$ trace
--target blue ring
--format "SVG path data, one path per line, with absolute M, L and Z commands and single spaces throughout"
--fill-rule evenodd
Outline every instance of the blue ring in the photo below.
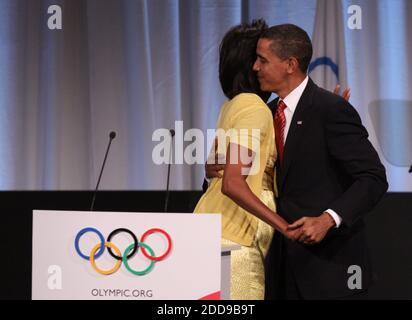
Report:
M 312 62 L 310 64 L 308 67 L 308 72 L 309 74 L 318 66 L 322 65 L 329 66 L 335 75 L 338 81 L 339 79 L 339 67 L 331 58 L 324 56 L 318 58 Z
M 79 245 L 79 241 L 82 235 L 83 235 L 88 232 L 92 232 L 96 233 L 99 237 L 101 242 L 101 246 L 99 250 L 96 254 L 94 258 L 96 259 L 100 257 L 103 253 L 105 249 L 105 241 L 103 236 L 100 231 L 94 228 L 88 227 L 79 231 L 75 239 L 75 248 L 78 254 L 84 259 L 89 261 L 90 257 L 83 254 L 80 250 Z

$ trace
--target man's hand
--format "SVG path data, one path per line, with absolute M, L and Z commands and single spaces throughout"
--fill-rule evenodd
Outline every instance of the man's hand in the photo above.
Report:
M 341 95 L 344 99 L 348 101 L 350 97 L 350 89 L 348 88 L 346 88 L 342 93 Z M 333 92 L 334 93 L 338 95 L 340 95 L 340 90 L 341 86 L 338 84 L 337 84 Z
M 205 168 L 205 175 L 207 179 L 218 178 L 222 178 L 223 176 L 219 171 L 223 170 L 225 166 L 225 155 L 221 154 L 218 153 L 218 140 L 219 139 L 215 138 L 214 143 L 214 155 L 215 155 L 214 159 L 209 159 L 206 161 Z
M 219 171 L 223 170 L 225 166 L 224 164 L 211 164 L 206 163 L 205 166 L 205 172 L 206 178 L 211 179 L 216 177 L 218 178 L 222 178 L 223 176 Z M 217 161 L 215 162 L 217 163 Z
M 335 225 L 333 218 L 327 212 L 323 212 L 320 216 L 316 217 L 304 217 L 296 221 L 292 224 L 288 226 L 288 231 L 301 230 L 301 234 L 297 240 L 309 245 L 316 244 L 320 243 L 324 238 L 329 230 Z

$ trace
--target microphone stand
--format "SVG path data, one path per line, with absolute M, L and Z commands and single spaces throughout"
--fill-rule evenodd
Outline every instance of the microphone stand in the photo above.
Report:
M 168 207 L 169 193 L 169 186 L 170 174 L 171 162 L 173 147 L 173 139 L 175 134 L 175 130 L 174 129 L 170 129 L 170 133 L 172 138 L 171 140 L 170 149 L 169 159 L 168 168 L 167 178 L 166 193 L 165 204 L 164 208 L 164 212 L 167 212 Z
M 97 184 L 94 192 L 90 209 L 90 211 L 93 211 L 95 200 L 98 189 L 102 175 L 105 165 L 108 154 L 111 144 L 112 140 L 116 137 L 116 134 L 113 130 L 111 133 L 110 131 L 109 138 L 110 138 L 109 143 L 107 147 L 103 163 L 100 172 Z

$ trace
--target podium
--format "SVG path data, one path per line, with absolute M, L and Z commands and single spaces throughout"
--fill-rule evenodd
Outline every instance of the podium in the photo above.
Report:
M 224 300 L 230 300 L 230 295 L 231 275 L 231 255 L 232 251 L 237 250 L 238 250 L 242 247 L 239 245 L 222 245 L 221 250 L 221 299 Z
M 170 299 L 230 299 L 230 252 L 237 248 L 233 246 L 221 247 L 221 220 L 219 214 L 131 213 L 119 212 L 40 211 L 39 211 L 34 210 L 33 217 L 32 299 L 71 299 L 86 300 L 115 299 L 153 299 L 157 300 Z

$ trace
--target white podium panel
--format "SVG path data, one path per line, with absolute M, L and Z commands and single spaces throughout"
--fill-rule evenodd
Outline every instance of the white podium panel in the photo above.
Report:
M 241 245 L 234 244 L 232 245 L 222 245 L 221 254 L 221 300 L 230 300 L 231 298 L 231 261 L 231 255 L 233 251 L 241 249 Z
M 33 211 L 32 299 L 39 299 L 182 299 L 219 299 L 221 282 L 221 219 L 219 214 L 126 213 L 120 212 Z

